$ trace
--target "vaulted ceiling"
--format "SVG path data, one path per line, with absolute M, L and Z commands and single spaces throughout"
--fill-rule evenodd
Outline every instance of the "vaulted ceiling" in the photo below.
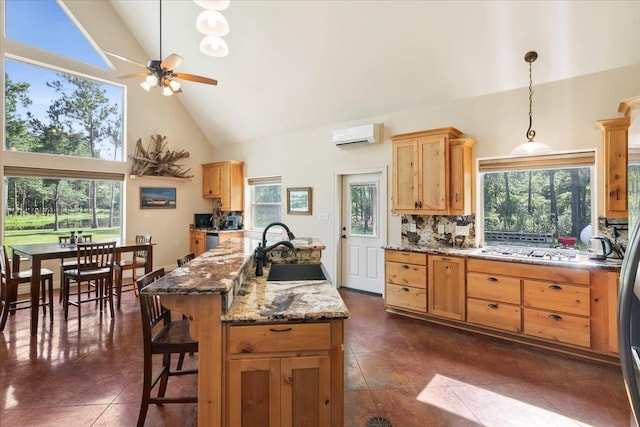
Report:
M 640 63 L 640 1 L 413 1 L 324 0 L 316 1 L 232 0 L 229 8 L 222 12 L 230 23 L 231 33 L 225 37 L 231 53 L 223 58 L 206 57 L 198 50 L 202 36 L 195 28 L 196 17 L 203 9 L 188 0 L 163 0 L 162 55 L 177 53 L 185 58 L 177 71 L 212 77 L 219 81 L 218 87 L 185 82 L 179 98 L 213 145 L 246 142 L 270 136 L 335 124 L 354 122 L 381 115 L 437 104 L 448 101 L 526 87 L 528 83 L 528 65 L 523 58 L 527 51 L 536 50 L 540 56 L 533 66 L 534 85 Z M 112 5 L 149 57 L 136 60 L 159 59 L 159 33 L 158 2 L 146 0 L 111 0 Z M 135 72 L 136 68 L 125 63 L 117 63 L 119 69 Z

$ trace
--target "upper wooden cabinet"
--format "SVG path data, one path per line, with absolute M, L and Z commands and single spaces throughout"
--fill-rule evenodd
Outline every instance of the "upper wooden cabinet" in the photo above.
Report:
M 476 142 L 471 139 L 457 139 L 462 133 L 458 130 L 452 127 L 392 136 L 393 152 L 393 213 L 424 214 L 471 214 L 473 210 L 473 147 Z
M 211 163 L 202 165 L 203 169 L 203 181 L 202 194 L 204 198 L 217 198 L 221 199 L 221 211 L 242 211 L 244 199 L 243 186 L 243 168 L 244 162 L 240 161 L 227 161 L 225 162 Z
M 596 128 L 602 131 L 603 139 L 604 162 L 605 174 L 604 178 L 605 186 L 605 217 L 628 217 L 627 186 L 628 148 L 628 130 L 630 123 L 630 117 L 628 117 L 597 121 Z

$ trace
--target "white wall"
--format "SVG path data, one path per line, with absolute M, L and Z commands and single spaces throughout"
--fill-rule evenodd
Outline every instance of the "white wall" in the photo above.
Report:
M 518 90 L 451 102 L 421 109 L 365 118 L 356 122 L 342 123 L 285 135 L 278 135 L 242 144 L 216 147 L 215 160 L 245 160 L 245 177 L 281 175 L 283 187 L 313 186 L 313 216 L 288 216 L 283 204 L 282 219 L 297 236 L 316 236 L 328 246 L 322 258 L 333 277 L 340 277 L 335 273 L 340 224 L 334 214 L 336 207 L 335 174 L 340 171 L 384 167 L 388 168 L 387 231 L 388 243 L 400 243 L 400 217 L 391 214 L 391 148 L 390 135 L 414 131 L 453 126 L 477 140 L 476 157 L 492 157 L 508 155 L 513 148 L 526 140 L 525 136 L 528 125 L 528 88 Z M 594 128 L 595 120 L 619 116 L 617 109 L 620 101 L 640 94 L 640 65 L 534 87 L 533 116 L 537 139 L 560 151 L 590 148 L 601 148 L 601 134 Z M 332 129 L 369 122 L 385 122 L 384 144 L 341 149 L 335 147 L 331 141 Z M 318 215 L 329 213 L 330 221 L 319 221 Z

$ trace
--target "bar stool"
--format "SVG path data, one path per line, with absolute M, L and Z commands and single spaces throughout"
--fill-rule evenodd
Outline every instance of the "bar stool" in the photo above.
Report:
M 134 290 L 135 294 L 138 295 L 138 290 L 136 286 L 136 273 L 138 269 L 146 267 L 147 259 L 147 249 L 134 251 L 131 259 L 124 259 L 115 264 L 116 276 L 115 283 L 117 298 L 117 307 L 120 308 L 121 302 L 123 271 L 128 270 L 132 270 L 132 283 L 131 289 L 126 290 Z M 135 236 L 136 243 L 151 243 L 152 235 L 139 235 L 141 234 Z
M 64 292 L 63 301 L 65 320 L 67 319 L 69 306 L 77 306 L 79 323 L 81 318 L 81 304 L 92 301 L 97 302 L 101 312 L 105 304 L 109 305 L 112 318 L 114 316 L 113 297 L 113 279 L 114 257 L 116 241 L 112 242 L 90 243 L 77 243 L 77 265 L 75 269 L 69 269 L 64 272 L 64 283 L 63 288 Z M 87 283 L 90 289 L 96 290 L 94 298 L 87 292 L 82 291 L 82 283 Z M 76 293 L 72 293 L 71 289 L 73 284 L 77 285 Z M 76 296 L 76 301 L 72 300 L 72 296 Z
M 23 283 L 30 283 L 31 279 L 31 271 L 12 272 L 12 267 L 9 261 L 6 248 L 0 244 L 0 332 L 4 329 L 9 313 L 14 314 L 16 310 L 31 308 L 30 299 L 17 300 L 18 286 Z M 50 321 L 53 322 L 53 272 L 45 268 L 40 270 L 41 278 L 41 286 L 39 304 L 43 309 L 43 314 L 46 314 L 46 306 L 49 306 L 49 311 Z
M 179 268 L 189 262 L 195 258 L 195 254 L 194 253 L 190 253 L 178 259 L 177 260 L 177 264 Z

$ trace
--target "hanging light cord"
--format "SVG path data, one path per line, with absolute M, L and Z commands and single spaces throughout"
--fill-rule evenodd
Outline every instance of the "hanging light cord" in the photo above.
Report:
M 529 127 L 527 131 L 526 135 L 528 139 L 528 142 L 533 142 L 536 132 L 532 128 L 532 98 L 533 94 L 532 85 L 532 62 L 537 59 L 537 52 L 528 52 L 525 56 L 525 61 L 529 63 Z
M 160 52 L 159 50 L 160 56 L 160 60 L 164 59 L 163 58 L 162 53 L 162 0 L 159 0 L 159 22 L 160 42 Z

